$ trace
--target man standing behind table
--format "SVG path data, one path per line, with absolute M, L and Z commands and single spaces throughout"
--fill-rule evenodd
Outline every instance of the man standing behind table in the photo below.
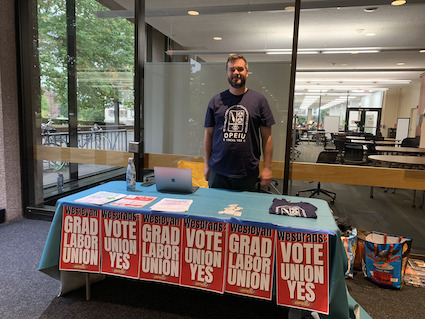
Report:
M 227 59 L 226 70 L 230 88 L 225 91 L 214 96 L 209 103 L 206 114 L 204 141 L 204 176 L 211 188 L 223 188 L 235 190 L 243 190 L 254 191 L 259 174 L 259 164 L 262 147 L 264 164 L 260 176 L 261 185 L 266 186 L 270 184 L 272 177 L 271 164 L 272 160 L 273 144 L 271 133 L 271 127 L 275 122 L 267 99 L 261 94 L 246 87 L 246 79 L 248 75 L 248 63 L 242 55 L 233 54 Z

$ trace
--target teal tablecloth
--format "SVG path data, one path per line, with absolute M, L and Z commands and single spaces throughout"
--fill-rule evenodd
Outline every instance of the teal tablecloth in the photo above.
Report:
M 75 200 L 99 191 L 106 191 L 127 194 L 135 194 L 159 197 L 155 202 L 162 198 L 192 199 L 193 201 L 188 212 L 167 214 L 182 218 L 188 216 L 200 219 L 213 219 L 230 221 L 234 223 L 246 223 L 271 228 L 279 228 L 283 227 L 288 231 L 301 231 L 326 233 L 331 235 L 330 256 L 330 312 L 329 316 L 320 315 L 322 317 L 339 319 L 344 318 L 354 318 L 353 309 L 356 303 L 347 292 L 345 281 L 345 271 L 347 263 L 346 255 L 340 237 L 340 232 L 335 222 L 327 202 L 323 200 L 246 192 L 237 192 L 219 189 L 212 189 L 200 188 L 193 194 L 173 194 L 157 193 L 155 186 L 143 187 L 137 182 L 136 192 L 127 192 L 125 182 L 118 181 L 104 184 L 61 199 L 57 201 L 56 211 L 40 262 L 39 270 L 61 281 L 61 294 L 75 287 L 65 287 L 71 282 L 76 285 L 84 285 L 84 278 L 76 281 L 74 277 L 80 273 L 67 274 L 68 272 L 59 271 L 58 265 L 60 257 L 60 241 L 62 222 L 62 205 L 66 204 L 78 207 L 99 208 L 99 206 L 74 202 Z M 303 218 L 269 214 L 269 209 L 274 198 L 283 198 L 296 202 L 302 201 L 310 203 L 317 207 L 317 219 Z M 238 218 L 217 214 L 230 204 L 236 204 L 243 207 L 242 216 Z M 148 213 L 152 213 L 149 209 L 150 204 L 142 209 L 120 208 L 109 205 L 102 205 L 102 209 Z M 362 314 L 361 318 L 371 318 L 361 309 Z M 75 276 L 69 281 L 68 276 Z

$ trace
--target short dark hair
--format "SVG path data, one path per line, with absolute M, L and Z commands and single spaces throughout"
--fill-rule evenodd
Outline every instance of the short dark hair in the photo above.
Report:
M 245 67 L 248 72 L 248 63 L 246 59 L 245 59 L 243 55 L 239 54 L 230 54 L 227 60 L 226 65 L 226 69 L 227 71 L 229 61 L 230 62 L 233 63 L 237 60 L 242 59 L 245 63 Z

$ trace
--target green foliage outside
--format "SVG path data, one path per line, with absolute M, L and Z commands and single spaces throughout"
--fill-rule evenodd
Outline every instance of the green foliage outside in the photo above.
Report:
M 50 117 L 50 107 L 48 103 L 46 95 L 43 94 L 41 98 L 41 106 L 42 118 Z
M 78 116 L 79 121 L 104 121 L 104 108 L 113 106 L 113 101 L 117 100 L 129 108 L 133 108 L 133 97 L 134 45 L 134 25 L 128 20 L 121 18 L 98 18 L 95 12 L 109 10 L 94 0 L 76 0 L 76 14 L 77 78 L 77 94 Z M 67 66 L 66 6 L 66 0 L 38 0 L 38 6 L 39 41 L 38 46 L 41 74 L 41 85 L 56 94 L 56 100 L 60 105 L 60 117 L 68 117 Z

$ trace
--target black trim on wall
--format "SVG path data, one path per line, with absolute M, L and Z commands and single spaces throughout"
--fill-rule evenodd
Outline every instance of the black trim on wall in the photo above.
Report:
M 77 60 L 76 37 L 76 13 L 75 0 L 66 0 L 66 19 L 67 41 L 67 56 L 68 94 L 68 115 L 69 145 L 71 147 L 78 147 L 78 136 L 77 132 L 78 122 L 78 113 L 77 90 Z M 78 163 L 70 163 L 69 168 L 70 180 L 78 180 Z
M 144 149 L 145 151 L 144 142 L 144 71 L 146 43 L 145 11 L 145 0 L 135 0 L 135 63 L 134 94 L 135 95 L 134 102 L 135 119 L 134 126 L 134 141 L 139 141 L 139 153 L 134 155 L 134 161 L 136 168 L 136 177 L 139 181 L 143 180 L 144 172 Z
M 283 187 L 282 194 L 288 195 L 289 189 L 290 167 L 291 151 L 292 130 L 293 116 L 293 109 L 294 99 L 295 85 L 296 69 L 297 59 L 298 37 L 299 30 L 300 10 L 301 3 L 300 0 L 296 0 L 295 3 L 294 21 L 292 50 L 291 67 L 289 94 L 286 135 L 285 154 L 284 166 Z
M 18 38 L 17 42 L 18 66 L 18 76 L 19 82 L 18 87 L 20 123 L 21 160 L 22 201 L 24 210 L 27 205 L 37 204 L 38 193 L 42 191 L 42 185 L 38 185 L 36 180 L 35 173 L 37 168 L 34 159 L 34 154 L 33 145 L 36 138 L 33 127 L 33 123 L 41 120 L 41 105 L 34 106 L 34 97 L 40 96 L 39 72 L 38 55 L 38 51 L 33 47 L 37 42 L 38 35 L 37 14 L 37 5 L 35 1 L 27 0 L 18 0 L 17 5 L 17 34 Z
M 154 29 L 151 25 L 147 24 L 146 25 L 146 62 L 152 62 L 153 60 L 153 29 Z

